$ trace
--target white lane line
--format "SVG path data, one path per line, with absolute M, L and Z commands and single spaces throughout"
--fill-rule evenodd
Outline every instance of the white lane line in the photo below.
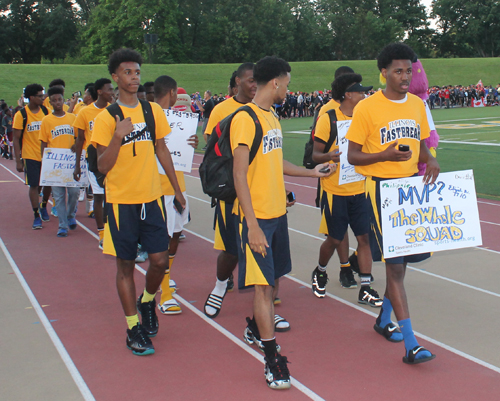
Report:
M 498 223 L 491 222 L 485 221 L 480 220 L 481 223 L 489 224 L 493 225 L 500 226 L 500 224 Z
M 443 348 L 462 357 L 498 373 L 500 373 L 500 368 L 450 346 L 416 331 L 415 334 L 427 341 Z M 343 304 L 366 314 L 375 318 L 379 315 L 358 305 L 350 303 L 350 302 L 327 292 L 326 296 L 335 300 Z M 286 275 L 287 278 L 307 288 L 310 284 L 290 275 Z M 213 243 L 213 241 L 191 230 L 184 230 L 208 242 Z M 195 313 L 205 316 L 201 312 L 196 309 Z M 238 340 L 238 345 L 240 345 L 241 340 Z M 313 235 L 307 234 L 308 236 L 315 237 Z M 188 304 L 191 310 L 192 305 Z M 297 230 L 292 230 L 293 231 L 300 232 Z M 314 237 L 316 238 L 320 239 L 322 238 Z M 413 269 L 419 271 L 419 269 Z M 177 298 L 177 295 L 173 296 Z
M 454 141 L 440 140 L 440 143 L 462 144 L 479 145 L 498 146 L 500 146 L 500 144 L 498 143 L 494 143 L 488 142 L 490 143 L 478 142 L 459 141 Z M 469 139 L 472 140 L 478 140 L 476 139 Z
M 253 349 L 244 342 L 222 326 L 218 324 L 212 319 L 208 318 L 205 314 L 196 308 L 186 300 L 177 294 L 173 294 L 173 297 L 184 306 L 193 312 L 197 316 L 203 320 L 235 344 L 259 361 L 263 364 L 263 355 Z M 291 375 L 292 385 L 311 399 L 317 401 L 325 400 Z M 202 239 L 211 243 L 213 243 L 213 241 L 190 230 L 184 228 L 185 231 Z M 134 268 L 144 275 L 146 274 L 146 270 L 136 264 Z
M 479 201 L 476 202 L 483 204 L 491 205 L 496 206 L 500 206 L 500 203 L 496 204 L 498 203 L 494 203 L 482 201 L 477 200 Z
M 94 401 L 95 399 L 80 373 L 76 367 L 69 354 L 65 348 L 37 300 L 18 267 L 4 243 L 2 238 L 0 238 L 0 247 L 5 255 L 18 280 L 23 288 L 33 307 L 46 331 L 75 382 L 83 397 L 87 401 Z
M 434 120 L 435 124 L 437 124 L 445 122 L 456 122 L 463 121 L 480 120 L 486 120 L 490 119 L 491 120 L 496 119 L 496 117 L 485 117 L 483 118 L 473 118 L 467 119 L 449 120 L 438 121 Z

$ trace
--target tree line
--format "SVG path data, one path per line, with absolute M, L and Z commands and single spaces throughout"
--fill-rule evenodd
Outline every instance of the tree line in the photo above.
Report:
M 152 46 L 152 63 L 234 63 L 259 59 L 265 55 L 275 54 L 289 61 L 373 59 L 385 44 L 396 41 L 403 41 L 413 47 L 421 58 L 442 57 L 500 57 L 500 2 L 496 0 L 434 0 L 430 15 L 420 0 L 253 0 L 105 0 L 0 0 L 0 63 L 25 63 L 58 62 L 83 64 L 90 63 L 105 63 L 109 54 L 119 47 L 131 47 L 142 52 L 147 59 L 149 48 L 144 42 L 144 34 L 158 34 L 158 43 Z M 436 19 L 436 27 L 431 29 L 430 18 Z

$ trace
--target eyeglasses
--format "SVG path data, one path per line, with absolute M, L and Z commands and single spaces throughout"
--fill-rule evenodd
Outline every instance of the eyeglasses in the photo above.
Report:
M 34 96 L 39 98 L 43 98 L 45 96 L 42 94 L 40 95 L 34 95 Z

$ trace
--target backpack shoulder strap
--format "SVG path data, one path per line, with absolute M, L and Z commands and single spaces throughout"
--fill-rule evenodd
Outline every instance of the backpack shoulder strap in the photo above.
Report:
M 49 113 L 48 109 L 43 105 L 40 106 L 40 107 L 42 111 L 45 115 L 48 115 Z
M 263 135 L 263 131 L 262 126 L 256 114 L 250 106 L 244 105 L 236 112 L 243 111 L 247 112 L 255 123 L 255 136 L 250 151 L 249 160 L 249 164 L 251 164 L 255 157 L 261 144 Z
M 140 99 L 139 100 L 141 104 L 144 116 L 145 122 L 147 126 L 147 128 L 150 133 L 151 138 L 156 154 L 156 129 L 154 116 L 153 112 L 152 107 L 149 101 L 145 101 Z
M 121 121 L 122 119 L 123 121 L 124 117 L 123 113 L 120 107 L 117 103 L 114 103 L 105 108 L 114 119 L 117 116 L 121 117 L 120 118 Z
M 328 110 L 327 113 L 329 115 L 330 121 L 330 136 L 326 145 L 324 149 L 324 153 L 328 153 L 330 150 L 337 137 L 337 123 L 336 125 L 337 120 L 336 111 L 332 109 L 333 110 Z

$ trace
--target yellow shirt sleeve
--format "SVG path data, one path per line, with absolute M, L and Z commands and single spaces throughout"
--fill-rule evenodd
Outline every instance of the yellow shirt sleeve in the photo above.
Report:
M 238 112 L 234 117 L 232 121 L 230 130 L 231 134 L 231 148 L 234 155 L 234 151 L 240 144 L 248 146 L 249 150 L 251 149 L 255 135 L 255 123 L 249 114 L 245 112 Z
M 75 129 L 76 133 L 78 128 L 82 130 L 85 131 L 87 127 L 87 123 L 85 117 L 85 113 L 78 113 L 75 120 L 73 125 Z
M 41 126 L 39 134 L 39 140 L 44 142 L 48 144 L 50 140 L 50 131 L 51 127 L 50 120 L 46 118 L 50 116 L 51 115 L 48 116 L 43 118 L 41 124 Z
M 13 124 L 13 129 L 23 130 L 23 119 L 20 110 L 14 115 Z
M 315 131 L 315 138 L 316 138 L 320 139 L 326 143 L 327 143 L 330 137 L 331 131 L 330 133 L 331 129 L 330 119 L 329 115 L 325 113 L 318 119 L 316 124 Z

